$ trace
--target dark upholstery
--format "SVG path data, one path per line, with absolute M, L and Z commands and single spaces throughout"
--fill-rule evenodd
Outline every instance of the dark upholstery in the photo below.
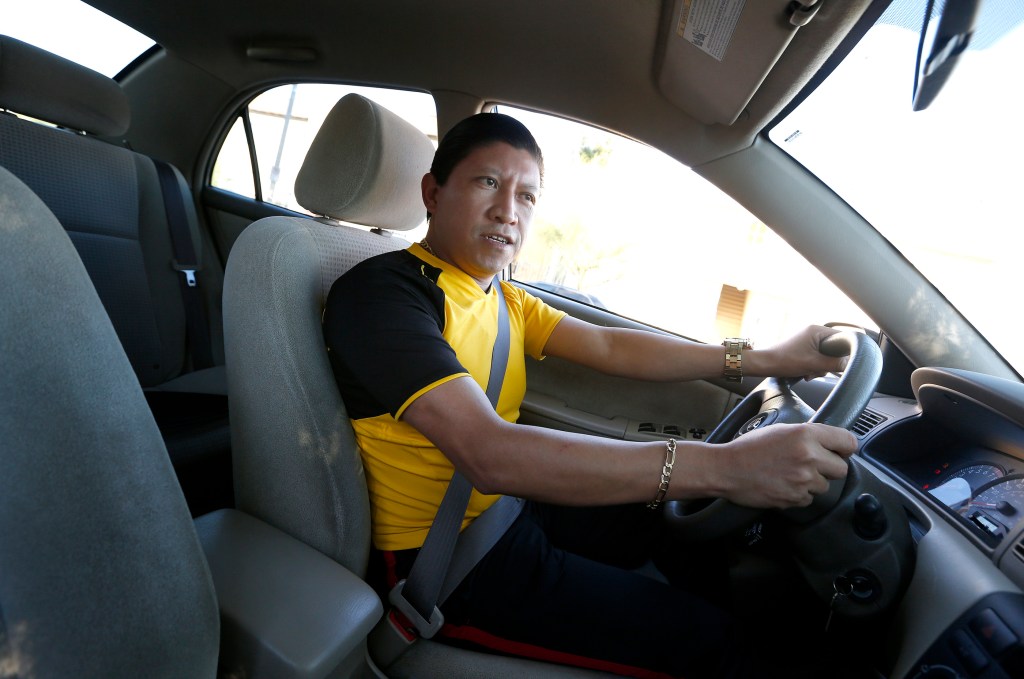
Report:
M 101 135 L 118 136 L 128 128 L 130 115 L 127 99 L 117 84 L 104 76 L 65 59 L 13 38 L 0 35 L 0 107 L 21 112 L 34 118 L 52 121 L 73 129 Z
M 151 158 L 78 131 L 120 134 L 129 126 L 127 99 L 117 83 L 88 69 L 11 38 L 0 36 L 0 107 L 71 129 L 53 128 L 0 111 L 0 164 L 26 183 L 52 211 L 72 239 L 142 387 L 154 393 L 149 401 L 196 514 L 231 503 L 230 444 L 224 365 L 191 372 L 180 272 L 173 271 L 171 237 L 156 167 Z M 204 239 L 188 186 L 178 170 L 173 170 L 182 194 L 189 227 L 203 266 L 198 277 L 209 319 L 215 363 L 223 364 L 220 300 L 223 274 L 211 248 L 203 249 Z M 191 392 L 215 395 L 198 400 Z
M 213 677 L 216 671 L 219 628 L 215 597 L 209 573 L 185 503 L 139 383 L 72 243 L 52 213 L 22 182 L 0 167 L 0 290 L 0 337 L 4 338 L 0 361 L 0 469 L 0 674 L 37 679 L 76 677 Z
M 0 163 L 30 186 L 51 210 L 68 232 L 81 257 L 143 386 L 154 386 L 180 374 L 184 367 L 184 314 L 180 304 L 157 305 L 153 293 L 181 299 L 177 284 L 171 276 L 149 279 L 143 249 L 143 224 L 161 223 L 159 193 L 142 197 L 140 175 L 144 161 L 157 181 L 150 161 L 128 150 L 90 138 L 50 128 L 9 116 L 0 117 Z M 166 233 L 146 233 L 149 246 L 162 249 L 169 262 L 170 244 Z M 162 334 L 158 316 L 163 312 L 165 330 Z M 150 220 L 141 220 L 143 210 L 150 214 Z
M 56 129 L 8 115 L 0 115 L 0 163 L 26 183 L 55 214 L 76 245 L 143 387 L 159 387 L 188 371 L 184 307 L 179 286 L 180 273 L 173 271 L 171 239 L 159 181 L 153 159 L 78 131 L 120 134 L 129 126 L 127 100 L 117 83 L 85 67 L 8 37 L 0 35 L 0 107 L 69 129 Z M 186 218 L 203 268 L 198 275 L 209 308 L 215 363 L 223 363 L 219 299 L 223 275 L 214 253 L 203 251 L 204 240 L 188 186 L 178 171 L 174 172 L 184 196 Z M 221 368 L 209 377 L 225 393 Z

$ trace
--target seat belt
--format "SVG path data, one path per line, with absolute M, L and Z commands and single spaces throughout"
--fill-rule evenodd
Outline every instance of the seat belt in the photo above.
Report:
M 503 497 L 482 514 L 460 535 L 460 528 L 465 515 L 472 489 L 470 482 L 459 472 L 455 471 L 433 523 L 406 579 L 399 582 L 389 594 L 389 602 L 410 620 L 422 638 L 432 638 L 445 622 L 439 607 L 468 573 L 502 536 L 521 511 L 523 503 L 519 498 Z M 510 331 L 507 306 L 497 275 L 492 285 L 496 287 L 498 302 L 498 331 L 492 351 L 491 368 L 485 395 L 496 410 L 504 378 L 510 347 Z
M 153 158 L 158 174 L 173 251 L 172 269 L 183 273 L 180 281 L 186 317 L 186 331 L 189 350 L 194 370 L 212 367 L 213 363 L 209 327 L 196 277 L 200 267 L 184 207 L 184 198 L 174 170 L 168 163 Z

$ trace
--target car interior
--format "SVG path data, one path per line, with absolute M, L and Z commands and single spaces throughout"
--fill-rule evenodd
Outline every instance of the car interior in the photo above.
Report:
M 1011 289 L 1022 224 L 994 194 L 1012 194 L 1012 172 L 986 161 L 960 167 L 955 152 L 1010 158 L 1023 142 L 995 122 L 961 142 L 954 132 L 927 156 L 893 147 L 951 178 L 894 186 L 902 171 L 894 159 L 852 155 L 876 122 L 906 136 L 902 124 L 847 103 L 838 126 L 851 160 L 828 147 L 811 114 L 851 66 L 875 59 L 863 49 L 900 30 L 918 63 L 881 52 L 880 68 L 912 76 L 899 102 L 927 133 L 933 112 L 953 99 L 991 86 L 1009 111 L 1024 95 L 1011 80 L 964 78 L 973 51 L 1023 48 L 1024 10 L 1009 3 L 914 0 L 692 0 L 373 3 L 74 0 L 144 37 L 143 47 L 106 74 L 34 36 L 0 28 L 0 251 L 3 407 L 0 412 L 0 677 L 609 677 L 599 670 L 459 648 L 428 639 L 397 643 L 387 623 L 388 606 L 365 581 L 371 543 L 369 503 L 359 450 L 324 347 L 321 317 L 331 283 L 361 260 L 408 246 L 422 236 L 425 214 L 418 185 L 444 132 L 467 115 L 497 109 L 526 121 L 546 151 L 545 199 L 554 206 L 536 226 L 531 247 L 503 276 L 561 311 L 596 324 L 674 334 L 706 343 L 753 330 L 792 332 L 811 322 L 844 330 L 822 351 L 851 357 L 844 373 L 817 378 L 649 383 L 597 374 L 563 360 L 530 361 L 520 424 L 636 441 L 687 439 L 720 443 L 775 422 L 824 422 L 852 430 L 859 443 L 847 477 L 805 510 L 752 511 L 718 499 L 667 503 L 663 517 L 700 578 L 725 563 L 732 606 L 746 623 L 797 649 L 811 647 L 838 671 L 854 664 L 868 678 L 1024 677 L 1024 371 L 1013 304 L 969 305 Z M 985 252 L 949 246 L 931 211 L 957 216 L 961 196 L 981 219 L 962 231 Z M 682 182 L 698 180 L 740 207 L 735 219 L 703 207 Z M 77 24 L 75 39 L 95 48 L 106 40 L 65 4 L 53 9 L 52 26 Z M 852 183 L 900 208 L 897 229 L 845 188 Z M 913 226 L 923 254 L 904 244 Z M 558 198 L 559 183 L 581 192 Z

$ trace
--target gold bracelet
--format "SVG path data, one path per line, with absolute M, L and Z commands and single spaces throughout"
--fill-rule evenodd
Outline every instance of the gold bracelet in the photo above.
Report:
M 671 478 L 676 455 L 676 440 L 670 438 L 666 443 L 666 455 L 662 471 L 661 471 L 659 487 L 655 498 L 646 505 L 650 509 L 657 509 L 663 502 L 669 488 Z

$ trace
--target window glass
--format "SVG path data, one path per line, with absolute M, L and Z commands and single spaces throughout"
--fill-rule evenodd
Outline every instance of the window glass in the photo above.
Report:
M 946 296 L 1020 374 L 1024 374 L 1024 345 L 1020 340 L 1020 322 L 1005 293 L 1018 289 L 1024 240 L 1024 221 L 1020 207 L 1020 159 L 1024 154 L 1024 136 L 1017 113 L 1024 108 L 1024 89 L 1019 71 L 1024 63 L 1024 4 L 1007 2 L 982 2 L 974 33 L 943 90 L 926 110 L 914 112 L 911 105 L 920 30 L 927 10 L 938 6 L 923 0 L 896 0 L 832 74 L 770 132 L 770 139 L 805 166 L 853 206 Z
M 874 324 L 828 280 L 780 238 L 728 196 L 678 162 L 650 147 L 602 130 L 550 116 L 502 106 L 499 111 L 519 118 L 535 135 L 545 156 L 544 186 L 529 235 L 514 269 L 513 278 L 697 340 L 717 342 L 726 336 L 749 336 L 763 346 L 784 339 L 805 324 L 841 321 L 874 329 Z
M 238 117 L 224 141 L 215 163 L 211 182 L 213 186 L 237 193 L 250 198 L 255 198 L 255 189 L 247 142 L 242 118 Z
M 297 202 L 294 195 L 294 182 L 309 146 L 326 117 L 340 98 L 354 92 L 374 101 L 403 118 L 421 130 L 436 143 L 437 135 L 436 111 L 432 97 L 427 93 L 341 85 L 315 84 L 296 84 L 276 87 L 257 96 L 248 106 L 258 167 L 260 191 L 264 201 L 292 210 L 306 212 Z M 217 157 L 211 181 L 213 186 L 251 197 L 255 196 L 252 165 L 242 122 L 239 117 L 227 136 Z M 407 237 L 417 238 L 425 229 L 425 222 L 417 231 L 405 233 Z
M 96 9 L 78 0 L 0 0 L 0 15 L 3 19 L 0 29 L 4 34 L 58 55 L 104 74 L 112 78 L 145 51 L 155 44 L 152 40 Z

